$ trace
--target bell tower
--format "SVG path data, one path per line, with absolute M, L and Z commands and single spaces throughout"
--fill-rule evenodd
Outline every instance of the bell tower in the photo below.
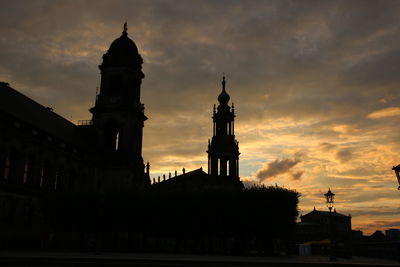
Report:
M 141 88 L 141 83 L 144 76 L 142 69 L 143 60 L 134 42 L 128 36 L 127 29 L 127 25 L 125 22 L 123 31 L 120 37 L 113 41 L 108 51 L 104 54 L 102 63 L 99 67 L 101 74 L 101 80 L 100 91 L 96 97 L 95 106 L 89 110 L 93 114 L 92 121 L 94 130 L 96 134 L 96 144 L 99 158 L 101 165 L 105 170 L 106 176 L 111 176 L 112 180 L 116 183 L 116 179 L 126 179 L 128 183 L 143 183 L 146 179 L 142 154 L 142 142 L 144 122 L 147 118 L 144 114 L 144 104 L 140 102 Z
M 234 105 L 230 106 L 228 104 L 230 97 L 227 93 L 225 87 L 226 85 L 225 76 L 223 76 L 222 85 L 222 91 L 218 97 L 219 104 L 217 110 L 214 104 L 213 117 L 213 135 L 211 141 L 209 139 L 208 150 L 208 174 L 213 177 L 226 178 L 234 180 L 239 180 L 239 146 L 234 134 L 234 120 L 235 116 L 234 111 Z

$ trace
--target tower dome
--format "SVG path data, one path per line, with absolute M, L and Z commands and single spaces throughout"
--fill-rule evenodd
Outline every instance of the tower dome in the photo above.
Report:
M 227 105 L 230 99 L 230 97 L 225 90 L 225 76 L 223 76 L 222 87 L 222 91 L 218 97 L 218 101 L 223 105 Z
M 144 62 L 139 54 L 137 47 L 133 40 L 128 37 L 127 29 L 127 25 L 125 22 L 123 32 L 121 36 L 113 41 L 108 50 L 106 54 L 103 55 L 103 61 L 102 66 L 133 66 L 140 65 Z

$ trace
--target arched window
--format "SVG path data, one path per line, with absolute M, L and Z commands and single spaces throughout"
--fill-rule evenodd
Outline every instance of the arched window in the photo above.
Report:
M 119 132 L 117 132 L 116 136 L 115 147 L 115 151 L 118 151 L 119 149 Z
M 113 122 L 110 122 L 106 124 L 105 131 L 105 138 L 104 143 L 106 150 L 111 151 L 118 151 L 120 141 L 120 137 L 118 128 L 117 123 Z
M 27 182 L 29 167 L 29 160 L 26 160 L 24 163 L 24 167 L 23 178 L 22 180 L 23 184 L 26 184 Z
M 44 167 L 42 166 L 40 170 L 39 185 L 40 188 L 44 187 L 43 186 L 44 178 Z
M 56 168 L 54 182 L 54 188 L 55 192 L 57 190 L 59 175 L 59 168 Z
M 4 179 L 8 179 L 9 178 L 10 168 L 10 156 L 11 155 L 7 154 L 5 160 L 4 171 L 3 175 L 4 173 Z

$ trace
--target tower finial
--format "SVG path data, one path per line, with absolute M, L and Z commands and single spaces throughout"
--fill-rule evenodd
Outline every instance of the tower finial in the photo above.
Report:
M 127 26 L 127 22 L 126 20 L 123 26 L 123 33 L 127 34 L 128 27 Z
M 223 91 L 225 91 L 225 83 L 226 85 L 225 77 L 225 73 L 223 73 L 222 85 L 223 89 L 222 87 Z

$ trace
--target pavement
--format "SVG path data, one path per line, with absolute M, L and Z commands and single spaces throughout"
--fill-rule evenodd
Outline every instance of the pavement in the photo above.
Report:
M 338 266 L 342 267 L 347 266 L 367 266 L 371 267 L 376 266 L 400 266 L 400 262 L 391 260 L 360 257 L 354 257 L 351 259 L 342 259 L 340 258 L 335 261 L 330 261 L 328 257 L 316 256 L 312 256 L 302 257 L 298 256 L 278 257 L 242 256 L 216 255 L 178 254 L 144 253 L 128 253 L 106 252 L 97 253 L 91 252 L 50 251 L 5 251 L 0 251 L 0 266 L 68 266 L 135 266 L 161 266 L 159 267 L 168 266 L 205 266 L 209 267 L 220 266 L 226 267 L 235 266 L 315 266 Z

